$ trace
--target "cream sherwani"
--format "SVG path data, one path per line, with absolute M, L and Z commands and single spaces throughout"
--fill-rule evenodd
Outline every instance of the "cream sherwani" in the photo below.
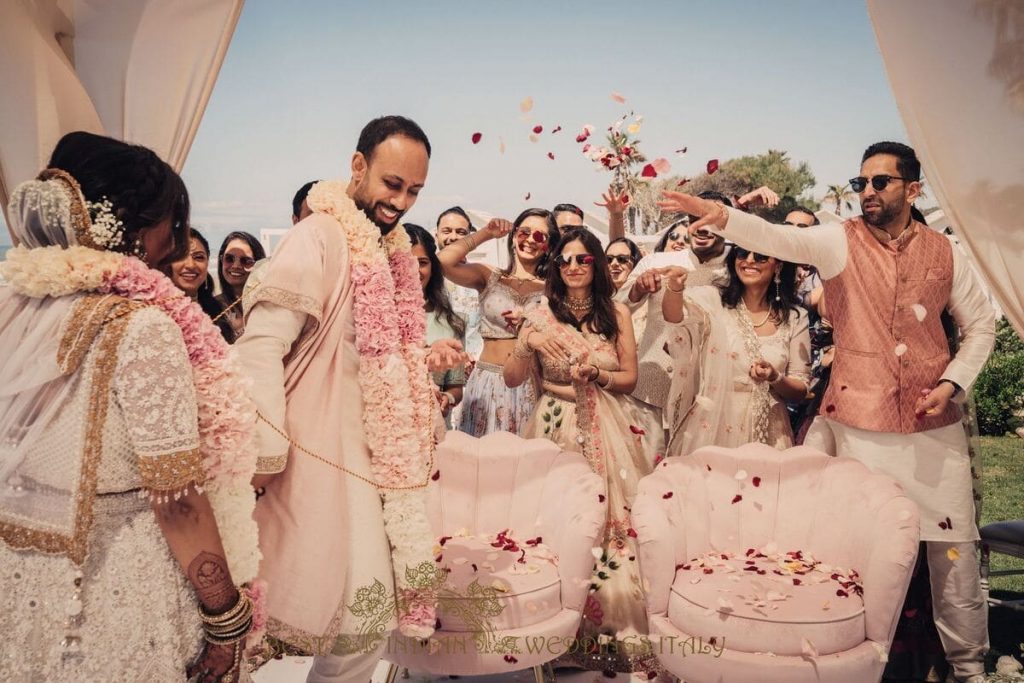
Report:
M 857 458 L 874 471 L 886 474 L 899 482 L 921 510 L 921 539 L 927 542 L 936 623 L 948 658 L 958 677 L 984 672 L 982 658 L 987 646 L 987 612 L 979 584 L 974 544 L 979 537 L 975 521 L 967 440 L 959 421 L 942 420 L 936 428 L 879 431 L 851 424 L 864 418 L 853 409 L 828 411 L 829 405 L 822 405 L 826 415 L 817 418 L 805 443 L 842 456 Z M 804 230 L 771 224 L 757 217 L 730 209 L 725 230 L 710 228 L 743 247 L 792 262 L 813 264 L 818 268 L 829 298 L 829 281 L 862 264 L 850 260 L 852 255 L 865 255 L 864 247 L 851 248 L 852 224 L 831 223 Z M 962 252 L 951 249 L 952 274 L 944 307 L 954 318 L 962 334 L 959 350 L 940 371 L 939 378 L 953 381 L 964 390 L 953 400 L 962 402 L 992 350 L 994 342 L 994 312 Z M 900 301 L 901 285 L 897 285 L 897 302 L 875 300 L 879 320 L 888 319 L 892 329 L 912 323 L 914 314 L 920 322 L 923 306 Z M 932 362 L 926 358 L 919 360 L 900 343 L 878 352 L 898 356 L 906 352 L 902 367 L 912 372 L 915 363 Z M 935 273 L 936 287 L 941 284 L 943 263 L 917 265 L 926 269 L 925 286 Z M 885 247 L 888 237 L 882 231 L 871 230 L 877 243 Z M 842 291 L 843 296 L 871 296 L 851 290 L 847 284 Z M 890 393 L 878 391 L 880 406 Z M 910 229 L 929 230 L 926 226 L 915 224 Z M 838 350 L 836 363 L 840 363 L 843 350 Z M 860 382 L 871 382 L 874 378 L 862 377 Z M 836 325 L 837 339 L 844 332 Z M 861 223 L 857 230 L 870 230 Z M 829 388 L 841 392 L 842 385 Z

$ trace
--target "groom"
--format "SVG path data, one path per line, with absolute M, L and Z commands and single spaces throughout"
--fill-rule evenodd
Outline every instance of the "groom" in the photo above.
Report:
M 860 197 L 862 216 L 810 230 L 794 230 L 687 195 L 667 191 L 661 208 L 703 217 L 689 229 L 705 227 L 734 241 L 739 246 L 791 262 L 817 266 L 834 332 L 836 352 L 830 384 L 806 443 L 843 457 L 852 457 L 899 482 L 921 511 L 921 540 L 926 542 L 935 623 L 956 682 L 979 683 L 984 680 L 984 655 L 988 645 L 986 602 L 981 590 L 974 544 L 980 538 L 976 525 L 968 447 L 959 408 L 994 345 L 994 312 L 964 256 L 943 235 L 912 219 L 912 204 L 921 193 L 920 164 L 913 149 L 898 142 L 879 142 L 865 150 L 859 174 L 850 184 Z M 952 315 L 961 333 L 959 350 L 951 357 L 940 317 L 945 309 Z
M 433 408 L 426 361 L 438 368 L 461 360 L 461 348 L 441 345 L 428 354 L 423 337 L 423 302 L 416 269 L 400 219 L 413 206 L 426 180 L 431 149 L 425 133 L 415 122 L 400 116 L 386 116 L 369 122 L 360 134 L 347 185 L 325 181 L 313 187 L 307 200 L 313 213 L 292 228 L 273 256 L 247 310 L 246 333 L 236 346 L 254 384 L 260 452 L 256 513 L 263 555 L 260 576 L 268 581 L 269 635 L 301 651 L 317 654 L 307 681 L 370 681 L 385 639 L 364 647 L 351 647 L 370 631 L 385 633 L 395 627 L 393 575 L 401 578 L 422 559 L 433 560 L 422 495 L 433 438 Z M 381 600 L 354 610 L 357 590 L 381 587 Z M 433 630 L 433 614 L 428 624 L 411 621 L 401 627 L 421 636 Z M 406 567 L 393 566 L 391 545 Z

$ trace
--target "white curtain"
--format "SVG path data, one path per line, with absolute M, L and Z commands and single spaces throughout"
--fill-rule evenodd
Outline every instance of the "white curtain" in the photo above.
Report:
M 913 146 L 922 160 L 927 190 L 936 198 L 1016 331 L 1024 335 L 1024 0 L 867 0 L 867 6 L 892 88 Z
M 104 134 L 150 147 L 177 170 L 182 168 L 203 114 L 240 13 L 244 0 L 1 0 L 4 14 L 0 20 L 0 196 L 5 212 L 9 193 L 16 184 L 35 176 L 45 164 L 55 143 L 65 133 L 79 129 Z

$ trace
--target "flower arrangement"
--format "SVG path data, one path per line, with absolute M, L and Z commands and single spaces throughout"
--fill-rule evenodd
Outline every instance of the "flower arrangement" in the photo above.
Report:
M 112 249 L 123 244 L 123 223 L 114 216 L 112 202 L 105 196 L 98 202 L 86 202 L 86 207 L 89 212 L 91 221 L 90 234 L 95 244 L 106 249 Z
M 623 127 L 631 113 L 622 117 L 607 129 L 606 145 L 593 145 L 588 140 L 594 132 L 594 126 L 588 124 L 577 137 L 576 142 L 584 144 L 580 151 L 597 166 L 599 170 L 607 170 L 613 173 L 613 184 L 617 189 L 633 194 L 633 190 L 643 181 L 637 168 L 648 160 L 639 149 L 640 140 L 636 136 L 643 122 L 643 117 L 639 115 L 635 116 L 634 121 Z

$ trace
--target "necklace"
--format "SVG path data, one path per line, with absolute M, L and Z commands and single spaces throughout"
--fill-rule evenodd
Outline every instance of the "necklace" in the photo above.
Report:
M 751 320 L 752 325 L 756 329 L 762 327 L 772 318 L 773 312 L 770 307 L 766 314 L 764 319 L 758 323 L 754 323 L 752 319 Z M 748 313 L 749 316 L 749 310 Z
M 540 281 L 542 279 L 534 275 L 520 276 L 509 273 L 506 277 L 513 279 L 521 283 Z
M 593 296 L 589 296 L 582 298 L 567 296 L 565 302 L 567 307 L 574 313 L 585 313 L 592 309 L 593 305 Z

